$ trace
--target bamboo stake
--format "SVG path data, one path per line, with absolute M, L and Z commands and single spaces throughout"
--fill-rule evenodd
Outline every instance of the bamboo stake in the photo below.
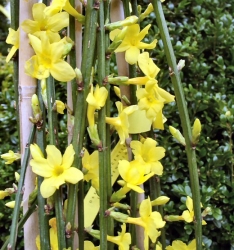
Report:
M 28 42 L 28 38 L 26 34 L 21 29 L 20 36 L 19 63 L 19 108 L 20 122 L 21 154 L 24 155 L 24 149 L 27 143 L 27 139 L 29 135 L 31 124 L 28 117 L 32 115 L 31 103 L 31 99 L 32 95 L 36 92 L 36 80 L 28 76 L 24 72 L 24 67 L 25 61 L 29 59 L 33 55 L 33 51 Z M 36 212 L 26 221 L 24 228 L 24 245 L 25 249 L 36 250 L 35 239 L 39 232 L 37 225 L 38 225 L 38 216 Z M 23 199 L 23 213 L 25 214 L 28 209 L 28 198 L 30 193 L 34 190 L 35 186 L 35 176 L 32 172 L 30 167 L 28 167 L 25 178 L 25 189 Z M 26 19 L 32 19 L 31 12 L 32 14 L 32 5 L 38 1 L 35 0 L 28 1 L 20 1 L 20 23 Z
M 111 22 L 115 22 L 117 21 L 124 20 L 125 17 L 124 16 L 123 4 L 121 0 L 113 0 L 111 1 L 110 16 Z M 117 53 L 116 56 L 116 60 L 118 71 L 118 75 L 123 76 L 128 76 L 128 65 L 125 60 L 125 56 L 124 52 L 120 53 Z M 130 101 L 130 91 L 129 86 L 120 86 L 121 91 L 121 95 L 125 95 Z

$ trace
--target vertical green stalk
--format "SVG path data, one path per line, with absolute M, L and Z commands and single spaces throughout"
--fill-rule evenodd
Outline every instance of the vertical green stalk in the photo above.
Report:
M 20 177 L 18 184 L 18 187 L 15 198 L 15 205 L 13 213 L 11 228 L 10 235 L 9 245 L 8 245 L 10 249 L 15 249 L 15 245 L 17 237 L 18 227 L 18 221 L 19 217 L 20 209 L 23 193 L 23 188 L 26 170 L 27 168 L 30 155 L 30 150 L 29 146 L 32 142 L 33 143 L 34 138 L 36 129 L 35 125 L 32 125 L 32 127 L 27 144 L 25 148 L 25 151 L 23 161 L 21 166 L 21 170 Z
M 86 126 L 86 121 L 87 105 L 86 98 L 88 93 L 93 61 L 96 41 L 96 36 L 97 10 L 93 7 L 95 1 L 91 0 L 87 2 L 86 11 L 85 26 L 83 44 L 83 52 L 81 70 L 83 78 L 83 82 L 79 87 L 78 85 L 79 90 L 77 94 L 77 99 L 75 109 L 73 138 L 72 142 L 75 152 L 74 162 L 73 165 L 82 170 L 82 163 L 81 152 L 83 147 L 83 143 Z M 76 185 L 69 184 L 68 204 L 67 211 L 66 220 L 66 224 L 70 221 L 73 231 L 74 227 L 74 217 L 76 205 L 77 197 L 78 199 L 78 220 L 79 250 L 84 250 L 84 188 L 83 181 L 81 181 Z M 72 243 L 73 237 L 70 238 L 72 239 L 68 239 L 68 247 L 71 247 L 73 249 Z
M 138 207 L 137 208 L 138 202 L 138 193 L 134 192 L 136 191 L 131 191 L 130 194 L 131 217 L 137 217 Z M 131 105 L 133 105 L 137 104 L 136 90 L 136 86 L 135 85 L 131 85 L 130 87 L 129 85 L 130 91 L 130 99 Z M 137 245 L 137 239 L 136 230 L 136 226 L 133 224 L 129 224 L 132 242 L 131 245 Z M 136 77 L 136 65 L 129 65 L 129 78 L 133 78 Z M 126 17 L 130 16 L 129 3 L 131 1 L 127 0 L 129 1 L 124 1 L 124 9 L 125 17 Z M 131 2 L 133 14 L 134 15 L 138 16 L 137 7 L 137 2 L 136 0 L 132 0 Z M 138 135 L 136 134 L 132 134 L 134 135 L 131 135 L 132 140 L 138 140 Z M 133 159 L 128 159 L 131 160 Z
M 15 99 L 16 115 L 17 127 L 18 139 L 20 143 L 20 136 L 19 117 L 19 100 L 18 95 L 19 97 L 18 90 L 18 79 L 19 75 L 18 66 L 18 52 L 16 52 L 17 57 L 13 57 L 13 75 L 14 91 Z M 19 1 L 15 0 L 11 0 L 10 3 L 11 22 L 11 28 L 15 30 L 17 30 L 19 26 Z
M 75 30 L 75 18 L 73 16 L 69 15 L 69 36 L 76 45 L 75 39 L 76 41 Z M 77 91 L 77 86 L 76 79 L 74 79 L 71 81 L 72 89 L 72 95 L 73 111 L 74 113 L 74 108 L 76 103 Z M 75 69 L 76 67 L 76 61 L 75 46 L 74 46 L 71 51 L 69 55 L 70 63 L 71 67 Z M 75 2 L 74 0 L 70 0 L 70 4 L 74 7 L 75 6 Z
M 99 111 L 98 124 L 98 128 L 100 139 L 102 143 L 102 147 L 99 151 L 99 184 L 100 206 L 99 218 L 100 222 L 100 246 L 102 250 L 107 250 L 107 238 L 108 218 L 104 216 L 107 209 L 107 183 L 106 179 L 112 176 L 106 174 L 106 155 L 107 155 L 105 150 L 106 146 L 106 125 L 105 121 L 106 111 L 106 105 Z M 97 38 L 97 42 L 98 46 L 97 45 L 98 63 L 98 81 L 100 85 L 103 81 L 105 76 L 105 41 L 104 18 L 104 4 L 101 0 L 99 7 L 99 30 Z
M 162 7 L 160 0 L 153 0 L 152 2 L 156 16 L 157 23 L 159 28 L 161 37 L 164 45 L 164 48 L 170 70 L 171 79 L 173 84 L 176 98 L 184 137 L 185 137 L 186 147 L 186 151 L 188 162 L 190 177 L 191 186 L 193 198 L 193 203 L 195 216 L 195 220 L 194 227 L 195 225 L 196 244 L 197 250 L 202 250 L 202 220 L 200 204 L 200 194 L 198 173 L 197 166 L 195 149 L 192 148 L 191 141 L 192 137 L 191 126 L 188 114 L 188 112 L 183 89 L 181 83 L 180 76 L 177 67 L 176 60 L 172 46 L 167 26 Z
M 150 197 L 151 201 L 159 197 L 161 194 L 160 195 L 161 189 L 160 182 L 160 178 L 155 175 L 149 179 L 150 191 Z M 166 240 L 165 231 L 165 227 L 161 229 L 160 241 L 162 245 L 162 249 L 165 249 L 166 247 Z M 161 214 L 162 218 L 164 217 L 163 212 L 163 206 L 156 206 L 152 207 L 153 212 L 154 211 L 158 211 Z
M 36 200 L 36 198 L 28 209 L 27 211 L 23 216 L 21 220 L 20 220 L 18 224 L 17 233 L 21 231 L 24 225 L 27 220 L 36 209 L 37 207 Z M 2 246 L 0 250 L 10 249 L 9 248 L 9 239 L 11 238 L 8 238 L 5 242 L 3 246 Z
M 105 152 L 106 176 L 110 177 L 111 178 L 107 178 L 106 184 L 107 188 L 107 201 L 109 201 L 111 197 L 112 193 L 111 171 L 111 138 L 110 133 L 111 135 L 110 129 L 110 125 L 106 123 L 106 135 L 110 135 L 106 137 L 106 147 Z M 107 23 L 110 19 L 110 2 L 109 0 L 107 1 L 103 1 L 104 5 L 104 18 L 105 22 L 103 23 Z M 107 234 L 110 235 L 114 235 L 114 219 L 109 216 L 107 219 L 108 226 L 107 230 Z M 110 84 L 107 84 L 106 89 L 107 87 L 108 92 L 108 96 L 106 102 L 105 108 L 107 117 L 110 117 L 110 108 L 111 110 L 110 102 Z M 106 56 L 105 61 L 105 76 L 109 76 L 110 66 L 110 58 Z M 109 32 L 105 32 L 105 51 L 106 53 L 108 46 L 109 48 L 110 41 L 109 36 Z M 110 242 L 108 242 L 108 250 L 113 250 L 114 248 L 114 244 Z
M 37 196 L 38 204 L 38 215 L 40 223 L 39 222 L 40 242 L 41 249 L 48 250 L 50 250 L 49 226 L 48 217 L 45 213 L 44 206 L 45 208 L 46 203 L 40 192 L 38 192 Z M 42 151 L 44 155 L 45 153 L 45 145 L 46 147 L 45 138 L 45 110 L 41 94 L 41 86 L 39 81 L 38 84 L 37 93 L 40 105 L 40 109 L 41 109 L 43 115 L 42 119 L 44 122 L 41 129 L 37 129 L 36 134 L 36 140 L 37 144 L 40 148 Z M 40 190 L 41 183 L 43 182 L 44 178 L 40 176 L 37 176 L 37 184 L 38 190 Z
M 58 143 L 58 136 L 57 117 L 57 113 L 54 107 L 55 101 L 55 90 L 54 79 L 50 76 L 47 80 L 46 84 L 47 94 L 48 115 L 49 138 L 49 141 L 51 145 L 57 145 Z M 54 196 L 55 204 L 56 220 L 58 239 L 58 244 L 59 250 L 63 250 L 63 248 L 66 248 L 65 235 L 65 224 L 63 218 L 63 200 L 59 189 L 55 192 Z

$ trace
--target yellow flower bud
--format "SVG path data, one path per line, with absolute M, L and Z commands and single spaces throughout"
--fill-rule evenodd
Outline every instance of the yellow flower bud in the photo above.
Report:
M 140 22 L 146 18 L 148 15 L 149 17 L 149 15 L 154 9 L 152 3 L 150 3 L 145 11 L 141 14 L 139 18 L 140 20 Z
M 119 87 L 115 86 L 114 87 L 114 91 L 117 97 L 118 96 L 121 100 L 121 92 Z
M 197 119 L 199 118 L 195 119 L 193 126 L 192 133 L 192 144 L 195 145 L 198 143 L 201 131 L 201 124 L 199 119 Z
M 82 73 L 81 73 L 80 69 L 76 68 L 75 69 L 76 78 L 79 84 L 83 81 Z
M 20 177 L 20 176 L 16 171 L 15 174 L 15 178 L 17 182 L 19 181 Z
M 4 199 L 5 197 L 10 195 L 9 192 L 1 190 L 0 191 L 0 199 Z
M 4 205 L 10 208 L 14 208 L 15 206 L 15 201 L 10 201 L 12 202 L 8 202 Z
M 42 110 L 41 112 L 38 96 L 35 94 L 34 93 L 31 100 L 31 104 L 33 112 L 34 119 L 32 119 L 33 123 L 38 123 L 36 122 L 41 121 L 42 117 Z
M 138 17 L 133 15 L 134 16 L 130 16 L 121 21 L 113 22 L 115 23 L 110 23 L 106 25 L 105 26 L 106 29 L 110 31 L 111 31 L 118 28 L 125 26 L 128 26 L 134 24 L 138 22 Z
M 166 204 L 170 199 L 169 197 L 165 196 L 161 196 L 156 199 L 152 201 L 151 202 L 152 207 L 153 206 L 162 205 Z
M 64 114 L 65 105 L 62 101 L 58 100 L 54 101 L 56 102 L 56 109 L 59 114 Z
M 185 146 L 186 145 L 185 140 L 185 139 L 179 130 L 173 127 L 174 126 L 169 126 L 169 128 L 170 132 L 175 139 L 180 143 Z

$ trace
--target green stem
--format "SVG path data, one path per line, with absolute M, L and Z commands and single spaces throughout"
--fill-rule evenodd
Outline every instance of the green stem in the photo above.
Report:
M 45 213 L 44 206 L 45 208 L 46 203 L 40 192 L 39 191 L 37 196 L 38 204 L 38 215 L 40 223 L 39 222 L 40 242 L 41 249 L 50 250 L 49 226 L 48 217 Z M 41 86 L 39 82 L 38 86 L 38 90 L 37 93 L 39 100 L 41 110 L 43 115 L 42 119 L 44 122 L 42 128 L 37 130 L 36 133 L 36 140 L 37 144 L 40 148 L 42 151 L 44 155 L 45 151 L 45 145 L 46 147 L 45 138 L 45 110 L 41 94 Z M 38 190 L 40 190 L 41 183 L 43 182 L 44 178 L 40 176 L 37 176 L 37 182 Z
M 82 85 L 78 86 L 79 89 L 77 95 L 76 105 L 74 109 L 75 110 L 73 138 L 72 142 L 75 152 L 74 162 L 73 165 L 82 170 L 82 159 L 80 155 L 83 147 L 83 143 L 86 126 L 86 121 L 87 105 L 86 98 L 89 91 L 89 86 L 93 62 L 96 40 L 96 36 L 97 10 L 93 6 L 94 2 L 91 0 L 87 2 L 86 11 L 85 26 L 83 44 L 83 53 L 81 69 L 83 80 Z M 79 250 L 84 250 L 84 202 L 83 204 L 84 196 L 84 186 L 83 181 L 79 181 L 78 186 L 76 185 L 69 184 L 68 204 L 67 208 L 66 223 L 70 222 L 73 230 L 74 228 L 74 217 L 76 206 L 76 202 L 78 198 L 78 220 Z M 68 246 L 69 247 L 73 247 L 70 240 Z
M 75 19 L 74 17 L 70 15 L 69 18 L 69 36 L 76 45 L 75 39 L 76 41 L 75 30 Z M 76 79 L 74 79 L 71 81 L 72 89 L 72 95 L 73 111 L 74 113 L 75 102 L 76 104 L 77 92 L 77 86 Z M 69 55 L 70 63 L 71 67 L 75 69 L 76 67 L 76 56 L 75 47 L 73 47 Z M 74 7 L 75 6 L 75 2 L 74 0 L 70 0 L 70 4 Z
M 55 90 L 54 79 L 50 76 L 47 80 L 46 84 L 47 94 L 48 115 L 49 138 L 49 143 L 52 145 L 57 145 L 58 143 L 58 136 L 57 117 L 57 113 L 54 107 L 55 101 Z M 56 221 L 58 238 L 58 242 L 59 250 L 63 250 L 63 248 L 66 248 L 65 235 L 65 224 L 63 218 L 63 206 L 62 208 L 63 201 L 62 197 L 60 193 L 60 189 L 55 191 L 54 197 L 55 203 Z
M 18 52 L 16 52 L 16 56 L 14 57 L 13 58 L 13 74 L 14 92 L 15 98 L 16 114 L 17 128 L 18 138 L 19 143 L 20 141 L 20 134 L 19 115 L 19 104 L 18 83 L 19 85 L 18 80 L 19 73 L 18 68 L 19 68 L 18 63 Z M 11 28 L 15 30 L 17 30 L 19 26 L 19 1 L 11 0 L 10 3 L 11 21 Z
M 171 70 L 170 74 L 174 89 L 178 107 L 181 123 L 183 130 L 183 134 L 185 138 L 186 144 L 186 151 L 188 162 L 190 177 L 191 186 L 193 197 L 193 202 L 195 217 L 195 226 L 196 244 L 197 250 L 202 250 L 202 221 L 200 203 L 200 193 L 198 173 L 197 166 L 196 158 L 196 154 L 191 144 L 192 133 L 191 132 L 191 126 L 188 114 L 187 105 L 185 100 L 184 93 L 181 83 L 180 76 L 177 67 L 176 60 L 170 38 L 167 26 L 162 7 L 160 0 L 153 0 L 152 2 L 156 16 L 157 23 L 158 25 L 164 46 L 165 53 L 167 58 L 168 64 Z
M 111 176 L 111 136 L 106 136 L 106 143 L 105 156 L 106 172 L 106 176 Z M 110 84 L 107 84 L 108 95 L 105 106 L 106 116 L 110 117 L 111 104 L 110 101 Z M 110 2 L 109 0 L 107 1 L 103 1 L 104 5 L 104 13 L 105 23 L 106 23 L 110 20 L 110 16 L 109 9 Z M 114 235 L 114 219 L 109 216 L 108 218 L 107 216 L 107 221 L 108 225 L 107 232 L 108 235 Z M 108 178 L 106 182 L 107 192 L 107 201 L 111 201 L 110 200 L 112 193 L 112 185 L 111 178 Z M 106 57 L 105 64 L 105 76 L 109 76 L 110 66 L 110 58 Z M 108 48 L 110 43 L 109 34 L 107 31 L 105 34 L 105 52 L 106 52 Z M 110 125 L 106 123 L 106 135 L 110 135 L 111 134 L 110 129 Z M 113 250 L 114 248 L 114 244 L 110 242 L 108 242 L 108 250 Z
M 99 184 L 100 206 L 99 218 L 100 222 L 100 245 L 101 249 L 106 250 L 108 249 L 107 244 L 107 236 L 108 220 L 104 213 L 107 209 L 107 183 L 106 179 L 108 178 L 111 179 L 111 175 L 106 175 L 106 157 L 107 155 L 105 150 L 106 146 L 106 125 L 105 121 L 106 111 L 106 105 L 99 111 L 98 124 L 98 128 L 100 139 L 102 144 L 101 149 L 103 150 L 99 150 Z M 99 7 L 99 30 L 97 38 L 98 47 L 97 45 L 98 63 L 98 81 L 100 85 L 103 81 L 105 76 L 105 41 L 104 18 L 104 4 L 101 0 Z
M 151 201 L 159 197 L 161 194 L 160 178 L 155 175 L 149 179 L 150 191 L 150 197 Z M 162 245 L 162 249 L 165 249 L 166 247 L 166 243 L 165 228 L 162 228 L 161 231 L 160 241 Z M 153 212 L 154 211 L 158 211 L 161 215 L 163 219 L 164 216 L 163 211 L 163 206 L 156 206 L 152 207 Z
M 23 161 L 21 166 L 21 170 L 20 177 L 18 184 L 18 189 L 16 193 L 15 200 L 15 205 L 13 213 L 11 228 L 10 235 L 9 246 L 11 246 L 11 249 L 15 249 L 15 245 L 17 236 L 18 226 L 18 221 L 19 217 L 20 209 L 23 193 L 23 188 L 26 170 L 27 168 L 30 155 L 30 149 L 29 147 L 31 143 L 32 145 L 34 138 L 36 129 L 35 125 L 33 125 L 29 136 L 28 141 L 25 148 Z
M 25 223 L 30 216 L 36 209 L 37 208 L 36 199 L 34 201 L 28 209 L 26 213 L 23 216 L 21 220 L 20 220 L 18 224 L 17 233 L 21 231 Z M 8 238 L 5 242 L 3 246 L 2 246 L 0 250 L 1 250 L 9 249 L 9 242 L 10 238 Z

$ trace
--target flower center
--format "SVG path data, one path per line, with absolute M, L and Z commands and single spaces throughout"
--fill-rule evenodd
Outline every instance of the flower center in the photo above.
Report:
M 54 169 L 54 176 L 58 176 L 62 174 L 63 174 L 64 171 L 63 166 L 59 165 L 61 166 L 55 166 Z

